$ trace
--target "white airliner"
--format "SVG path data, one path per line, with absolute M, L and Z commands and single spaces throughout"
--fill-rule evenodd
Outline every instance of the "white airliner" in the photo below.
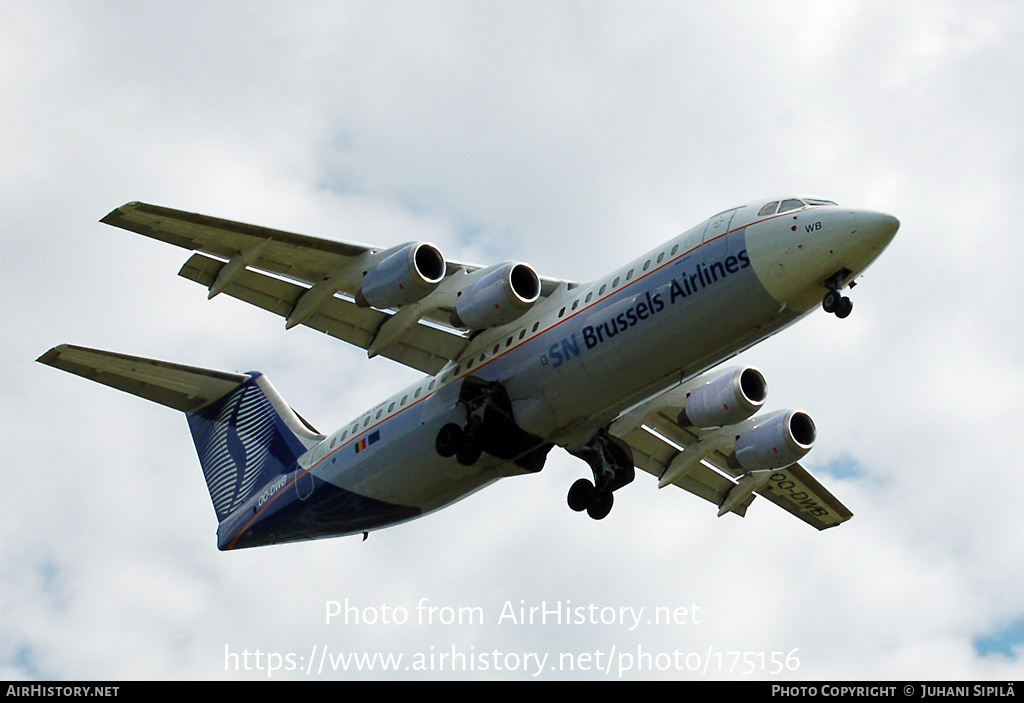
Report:
M 757 414 L 766 399 L 766 380 L 754 367 L 719 369 L 717 365 L 821 307 L 843 319 L 853 307 L 842 293 L 893 239 L 900 222 L 890 215 L 838 206 L 829 200 L 793 197 L 759 201 L 720 213 L 605 276 L 584 284 L 540 277 L 528 264 L 510 262 L 487 267 L 447 261 L 432 244 L 413 242 L 386 249 L 310 237 L 134 202 L 112 211 L 102 222 L 195 251 L 178 273 L 207 287 L 211 298 L 222 292 L 285 317 L 287 327 L 306 325 L 427 374 L 420 382 L 386 399 L 330 435 L 321 434 L 289 407 L 262 373 L 226 373 L 61 344 L 38 361 L 185 412 L 219 522 L 218 547 L 223 550 L 367 532 L 412 519 L 442 508 L 500 478 L 540 471 L 550 450 L 557 445 L 589 464 L 594 480 L 578 479 L 568 491 L 568 506 L 602 520 L 612 508 L 613 492 L 634 479 L 634 466 L 713 503 L 721 514 L 743 514 L 758 494 L 820 530 L 848 520 L 853 514 L 798 463 L 815 442 L 815 424 L 803 410 Z

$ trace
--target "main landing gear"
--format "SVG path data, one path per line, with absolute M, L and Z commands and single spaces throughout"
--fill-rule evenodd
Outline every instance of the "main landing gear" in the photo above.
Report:
M 613 492 L 606 490 L 598 490 L 592 482 L 585 478 L 581 478 L 572 484 L 568 493 L 567 500 L 569 507 L 576 512 L 581 512 L 585 510 L 592 519 L 599 520 L 607 516 L 613 506 Z
M 542 469 L 551 444 L 542 443 L 540 438 L 525 432 L 515 423 L 511 402 L 503 387 L 497 383 L 486 382 L 469 376 L 463 382 L 458 403 L 466 409 L 466 424 L 462 425 L 453 422 L 443 425 L 436 436 L 435 449 L 439 455 L 446 458 L 454 456 L 459 463 L 465 466 L 473 466 L 485 452 L 501 459 L 509 460 L 525 472 L 536 472 Z
M 469 434 L 461 427 L 454 423 L 448 423 L 442 427 L 437 436 L 435 443 L 435 447 L 438 454 L 445 458 L 455 456 L 459 463 L 466 466 L 470 466 L 476 463 L 482 455 L 483 450 L 479 440 Z
M 853 303 L 849 298 L 841 294 L 842 281 L 851 273 L 847 269 L 837 273 L 825 282 L 829 290 L 825 295 L 822 302 L 822 307 L 825 312 L 835 314 L 838 318 L 843 319 L 849 316 L 853 308 Z
M 607 516 L 614 505 L 613 492 L 632 481 L 635 476 L 632 453 L 629 445 L 622 440 L 609 434 L 603 429 L 578 451 L 573 454 L 587 462 L 590 466 L 594 475 L 594 483 L 584 478 L 574 482 L 568 493 L 567 500 L 569 507 L 576 512 L 586 511 L 592 519 L 599 520 Z

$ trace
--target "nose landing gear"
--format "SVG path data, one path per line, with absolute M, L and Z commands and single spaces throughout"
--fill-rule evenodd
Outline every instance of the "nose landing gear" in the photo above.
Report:
M 825 312 L 835 314 L 838 318 L 843 319 L 847 317 L 852 311 L 853 307 L 853 303 L 848 297 L 844 296 L 837 290 L 831 290 L 824 296 L 822 307 Z
M 841 294 L 842 283 L 851 272 L 845 269 L 838 272 L 828 279 L 825 283 L 829 290 L 825 295 L 822 302 L 822 307 L 825 312 L 835 314 L 838 318 L 843 319 L 849 316 L 853 308 L 853 303 L 849 298 Z M 851 288 L 855 285 L 851 282 Z

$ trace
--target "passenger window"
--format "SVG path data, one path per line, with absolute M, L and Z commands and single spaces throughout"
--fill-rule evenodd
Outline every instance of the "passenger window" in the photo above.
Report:
M 607 285 L 605 284 L 606 285 L 602 285 L 598 293 L 600 297 L 600 295 L 604 295 L 605 291 L 606 291 Z
M 767 216 L 775 213 L 776 209 L 779 205 L 779 201 L 773 201 L 763 206 L 758 212 L 758 216 Z
M 394 410 L 395 406 L 395 403 L 393 402 L 389 405 L 388 410 L 389 414 L 390 413 Z
M 571 307 L 572 310 L 576 310 L 579 304 L 579 300 L 578 299 L 574 301 Z
M 679 247 L 678 243 L 677 245 L 673 246 L 672 250 L 670 255 L 675 256 L 678 251 Z
M 525 329 L 524 329 L 520 331 L 519 338 L 521 340 L 525 337 L 526 331 Z
M 435 380 L 431 380 L 428 386 L 428 390 L 432 390 L 433 389 L 436 382 Z
M 634 273 L 634 269 L 630 269 L 627 274 L 626 279 L 627 281 L 631 279 Z
M 650 260 L 648 260 L 644 263 L 643 267 L 643 271 L 647 271 L 650 266 Z
M 613 289 L 617 287 L 620 281 L 620 277 L 616 277 L 613 281 L 612 286 Z
M 540 323 L 539 322 L 535 322 L 532 329 L 533 332 L 537 332 Z
M 565 312 L 565 307 L 561 308 L 558 314 L 558 316 L 559 318 L 564 317 L 563 316 Z
M 403 406 L 405 405 L 408 399 L 408 395 L 404 395 L 402 399 L 401 400 L 400 405 Z
M 659 263 L 660 264 L 663 260 L 665 256 L 665 253 L 663 252 L 661 253 L 660 253 L 657 259 L 657 263 Z
M 593 296 L 593 292 L 589 292 L 586 297 L 585 300 L 586 303 L 589 303 L 591 300 Z
M 414 393 L 414 398 L 418 398 L 420 396 L 422 389 L 423 388 L 417 388 L 415 392 Z
M 330 445 L 331 450 L 332 449 L 334 448 L 337 441 L 337 439 L 336 438 L 332 438 Z
M 376 413 L 375 419 L 380 419 L 381 416 L 383 412 L 383 408 Z

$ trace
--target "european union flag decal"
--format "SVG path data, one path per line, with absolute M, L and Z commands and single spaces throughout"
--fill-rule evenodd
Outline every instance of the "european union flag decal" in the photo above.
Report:
M 358 453 L 366 449 L 371 445 L 380 439 L 380 430 L 376 430 L 359 441 L 355 446 L 355 452 Z

